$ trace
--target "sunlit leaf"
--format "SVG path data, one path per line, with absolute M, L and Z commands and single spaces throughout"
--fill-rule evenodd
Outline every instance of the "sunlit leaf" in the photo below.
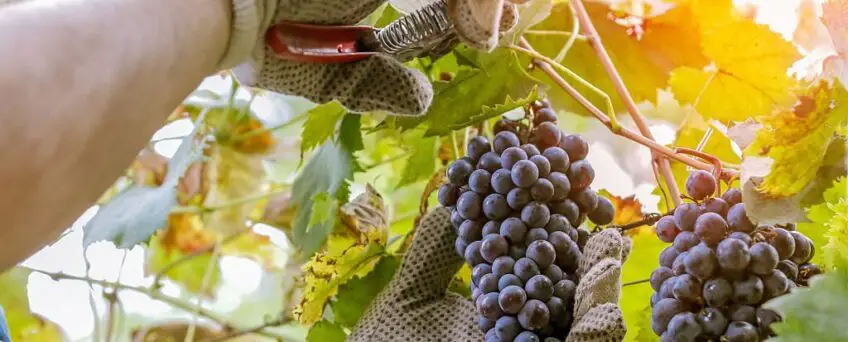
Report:
M 229 256 L 237 256 L 247 258 L 255 261 L 261 265 L 267 270 L 271 270 L 279 268 L 283 266 L 281 261 L 284 257 L 284 253 L 277 245 L 273 244 L 268 236 L 249 231 L 240 235 L 222 246 L 222 255 Z
M 706 117 L 721 120 L 740 120 L 770 112 L 774 106 L 790 105 L 793 101 L 792 92 L 795 83 L 787 74 L 787 69 L 801 57 L 794 46 L 765 25 L 758 24 L 735 13 L 731 0 L 696 0 L 693 4 L 701 35 L 701 44 L 705 55 L 713 60 L 715 65 L 708 68 L 685 66 L 673 70 L 669 83 L 678 100 L 695 105 L 697 111 Z
M 307 118 L 302 130 L 301 137 L 301 159 L 305 153 L 320 145 L 335 135 L 336 125 L 348 111 L 339 102 L 333 101 L 316 106 L 307 113 Z
M 342 327 L 335 323 L 324 320 L 322 320 L 313 325 L 310 329 L 306 339 L 307 342 L 343 342 L 346 338 L 346 334 L 342 328 Z
M 0 296 L 0 317 L 5 316 L 5 324 L 12 342 L 45 342 L 66 341 L 69 339 L 58 325 L 42 316 L 31 312 L 28 299 L 27 287 L 30 271 L 23 268 L 11 268 L 0 275 Z
M 645 317 L 646 313 L 650 313 L 650 297 L 653 291 L 649 283 L 644 282 L 636 284 L 623 286 L 620 303 L 623 314 L 628 327 L 625 341 L 646 341 L 645 336 L 650 340 L 659 340 L 650 329 L 650 316 Z M 659 254 L 666 247 L 670 245 L 659 240 L 653 232 L 653 229 L 640 229 L 638 234 L 631 236 L 633 248 L 622 268 L 622 284 L 648 279 L 652 271 L 659 266 Z M 647 319 L 647 324 L 643 321 Z M 642 324 L 638 324 L 641 320 Z
M 397 186 L 400 187 L 425 179 L 430 176 L 436 167 L 437 149 L 439 141 L 439 137 L 423 137 L 419 134 L 424 130 L 418 130 L 409 138 L 412 151 L 410 157 L 406 159 L 406 163 L 401 174 L 401 179 Z
M 163 275 L 169 279 L 181 285 L 191 292 L 202 294 L 206 296 L 213 296 L 220 280 L 220 268 L 217 258 L 214 258 L 211 247 L 215 242 L 215 237 L 210 231 L 204 230 L 201 222 L 195 215 L 187 214 L 175 214 L 170 216 L 168 228 L 152 237 L 146 250 L 145 272 L 149 275 L 156 275 L 174 262 L 180 261 Z M 185 256 L 205 250 L 201 255 L 184 260 Z M 209 271 L 208 280 L 205 287 L 203 286 L 207 271 Z
M 394 275 L 401 262 L 399 258 L 395 257 L 383 257 L 375 266 L 372 271 L 363 277 L 352 279 L 345 284 L 339 287 L 338 293 L 335 299 L 331 304 L 334 321 L 339 324 L 350 328 L 354 327 L 380 291 L 387 285 Z
M 246 225 L 246 220 L 253 204 L 241 200 L 260 193 L 264 174 L 261 161 L 258 156 L 242 153 L 228 146 L 217 145 L 213 147 L 210 160 L 207 165 L 207 175 L 209 190 L 202 205 L 213 210 L 203 216 L 206 228 L 225 236 L 230 236 L 249 229 Z
M 807 209 L 807 216 L 811 222 L 802 222 L 797 225 L 799 230 L 812 239 L 817 247 L 821 249 L 823 253 L 816 253 L 813 262 L 826 267 L 848 267 L 848 264 L 839 265 L 838 262 L 848 260 L 848 177 L 843 177 L 838 181 L 833 183 L 831 187 L 823 193 L 823 203 L 815 205 Z

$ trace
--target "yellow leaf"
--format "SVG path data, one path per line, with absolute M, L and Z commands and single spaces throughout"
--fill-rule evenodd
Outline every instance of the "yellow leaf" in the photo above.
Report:
M 352 236 L 358 238 L 360 242 L 367 243 L 376 243 L 380 245 L 385 245 L 388 238 L 388 219 L 384 200 L 377 190 L 370 184 L 366 184 L 366 192 L 359 195 L 353 200 L 341 206 L 339 210 L 342 226 L 346 228 L 346 232 Z
M 237 256 L 251 259 L 261 264 L 266 269 L 270 270 L 280 268 L 284 266 L 282 261 L 284 253 L 279 247 L 272 243 L 268 236 L 259 234 L 253 231 L 240 234 L 240 235 L 222 246 L 222 254 L 229 256 Z
M 12 341 L 19 342 L 43 342 L 70 341 L 65 333 L 54 323 L 41 316 L 30 311 L 27 288 L 30 271 L 26 269 L 16 267 L 8 270 L 0 275 L 0 304 L 5 314 L 6 323 L 9 330 Z
M 695 105 L 697 111 L 706 117 L 721 120 L 740 120 L 769 112 L 776 106 L 790 105 L 793 99 L 792 92 L 796 82 L 787 75 L 787 69 L 801 57 L 795 47 L 765 25 L 757 24 L 734 10 L 730 0 L 697 0 L 693 2 L 701 34 L 701 44 L 705 55 L 713 60 L 715 64 L 705 69 L 685 66 L 675 69 L 672 73 L 669 83 L 678 100 Z
M 212 260 L 213 256 L 211 247 L 215 242 L 217 237 L 214 233 L 203 229 L 202 223 L 196 215 L 190 214 L 171 214 L 168 219 L 168 227 L 152 237 L 146 249 L 145 274 L 154 275 L 163 271 L 173 263 L 180 262 L 165 273 L 166 277 L 183 286 L 190 292 L 197 293 L 211 297 L 215 293 L 220 276 L 220 268 L 217 260 Z M 182 260 L 188 255 L 204 250 L 206 248 L 207 252 L 187 260 Z M 203 281 L 207 271 L 211 272 L 207 285 L 203 287 Z
M 754 141 L 745 151 L 746 157 L 769 157 L 773 162 L 769 172 L 756 189 L 764 195 L 774 197 L 787 197 L 797 193 L 816 177 L 816 171 L 822 162 L 829 143 L 838 127 L 846 122 L 848 118 L 848 92 L 842 87 L 829 88 L 826 83 L 821 83 L 799 96 L 796 105 L 760 119 L 764 127 L 758 133 Z
M 207 174 L 209 186 L 209 190 L 204 203 L 204 207 L 215 210 L 203 217 L 207 229 L 211 230 L 224 236 L 229 236 L 247 230 L 246 220 L 251 210 L 253 203 L 240 203 L 239 200 L 259 193 L 265 176 L 260 157 L 242 153 L 231 147 L 221 145 L 217 145 L 212 148 L 211 159 L 207 166 Z

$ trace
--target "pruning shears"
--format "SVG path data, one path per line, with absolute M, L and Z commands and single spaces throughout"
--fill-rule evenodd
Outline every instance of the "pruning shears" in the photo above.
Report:
M 317 25 L 283 21 L 272 26 L 266 33 L 266 43 L 276 55 L 283 59 L 303 62 L 327 64 L 353 62 L 378 54 L 389 55 L 402 62 L 418 57 L 430 56 L 436 58 L 449 52 L 459 42 L 447 13 L 447 5 L 444 0 L 439 0 L 397 19 L 382 29 L 364 25 Z

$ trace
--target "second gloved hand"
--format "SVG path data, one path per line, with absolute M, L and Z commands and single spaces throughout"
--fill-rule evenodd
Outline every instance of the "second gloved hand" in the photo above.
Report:
M 478 314 L 472 301 L 457 294 L 446 291 L 451 279 L 465 261 L 458 256 L 454 248 L 456 234 L 450 223 L 450 211 L 443 207 L 438 207 L 424 217 L 416 230 L 412 245 L 406 253 L 402 265 L 392 280 L 378 296 L 348 338 L 351 342 L 422 341 L 488 341 L 478 324 Z M 568 336 L 556 336 L 569 342 L 600 341 L 621 341 L 626 333 L 626 328 L 618 302 L 621 286 L 620 280 L 621 264 L 629 251 L 629 240 L 621 236 L 617 230 L 609 229 L 594 235 L 588 241 L 578 271 L 580 278 L 576 291 L 574 307 L 574 319 Z

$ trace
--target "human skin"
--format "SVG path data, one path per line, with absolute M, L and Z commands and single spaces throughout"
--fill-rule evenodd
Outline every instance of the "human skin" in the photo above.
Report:
M 12 267 L 54 240 L 120 176 L 174 108 L 207 76 L 213 73 L 227 47 L 232 12 L 230 0 L 37 0 L 20 2 L 0 8 L 0 134 L 0 216 L 2 223 L 0 230 L 0 271 Z

